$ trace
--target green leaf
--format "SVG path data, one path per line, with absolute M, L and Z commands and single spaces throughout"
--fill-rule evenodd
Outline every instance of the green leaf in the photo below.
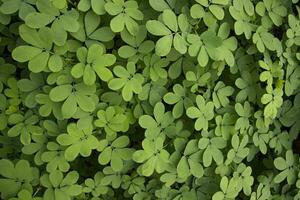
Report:
M 194 4 L 191 8 L 190 11 L 191 17 L 196 19 L 200 19 L 204 17 L 205 13 L 205 12 L 202 6 L 198 4 Z
M 59 72 L 63 67 L 63 61 L 61 57 L 57 55 L 52 55 L 49 59 L 48 66 L 51 71 L 55 72 Z
M 115 36 L 111 29 L 108 27 L 102 27 L 98 29 L 92 33 L 91 34 L 89 37 L 92 39 L 104 42 L 108 42 L 112 40 L 114 37 Z
M 82 63 L 78 63 L 74 66 L 73 67 L 71 71 L 72 76 L 76 78 L 79 78 L 83 76 L 84 72 L 85 65 Z
M 174 42 L 173 40 L 174 46 L 174 48 L 181 54 L 185 54 L 187 51 L 187 46 L 186 42 L 182 36 L 177 33 L 176 33 L 174 37 Z
M 205 149 L 209 143 L 210 142 L 208 138 L 201 138 L 198 143 L 198 147 L 201 149 Z
M 163 37 L 158 40 L 155 47 L 155 51 L 157 55 L 162 56 L 166 56 L 171 50 L 173 39 L 172 35 L 167 35 Z
M 117 15 L 123 11 L 123 9 L 121 5 L 121 4 L 116 3 L 112 2 L 107 2 L 105 5 L 105 10 L 111 15 Z
M 222 39 L 220 37 L 216 36 L 216 34 L 212 31 L 208 30 L 201 34 L 201 37 L 203 41 L 206 44 L 204 45 L 210 46 L 215 48 L 221 46 L 222 42 Z
M 89 0 L 80 0 L 78 4 L 78 8 L 79 10 L 84 12 L 88 11 L 91 6 L 91 1 Z
M 212 154 L 210 150 L 211 149 L 206 149 L 203 154 L 203 161 L 204 167 L 207 167 L 211 165 L 212 161 Z
M 64 15 L 60 17 L 60 22 L 62 25 L 64 29 L 65 30 L 69 32 L 77 32 L 79 29 L 79 25 L 76 19 L 71 16 L 65 15 Z
M 183 156 L 180 160 L 177 166 L 177 172 L 179 177 L 185 179 L 189 176 L 190 172 L 189 165 L 186 157 Z
M 152 8 L 156 10 L 157 11 L 161 12 L 167 9 L 170 9 L 170 7 L 168 3 L 169 2 L 167 2 L 164 0 L 149 0 L 149 2 Z
M 205 47 L 202 46 L 201 48 L 197 59 L 200 65 L 200 66 L 204 67 L 208 64 L 209 58 L 206 50 Z
M 139 123 L 142 127 L 148 129 L 146 128 L 154 127 L 156 126 L 156 122 L 152 117 L 147 115 L 144 115 L 139 118 Z
M 103 54 L 104 50 L 105 49 L 101 46 L 97 44 L 94 44 L 90 46 L 88 50 L 87 58 L 87 62 L 89 63 L 93 63 L 96 59 L 97 61 L 98 56 Z
M 219 191 L 220 192 L 217 192 L 213 195 L 212 200 L 223 200 L 225 196 L 224 193 L 223 193 Z
M 120 158 L 118 154 L 113 152 L 111 158 L 111 165 L 113 170 L 117 172 L 117 171 L 121 171 L 123 167 L 123 162 L 121 158 Z
M 209 9 L 214 16 L 219 20 L 222 20 L 224 17 L 224 12 L 222 8 L 220 6 L 216 5 L 212 5 L 208 7 L 210 8 Z
M 105 14 L 105 1 L 103 0 L 91 0 L 91 6 L 93 10 L 96 14 L 101 15 Z
M 288 167 L 285 160 L 283 158 L 279 157 L 280 158 L 277 158 L 274 160 L 274 164 L 277 169 L 282 170 L 286 169 Z
M 129 143 L 129 138 L 126 136 L 121 136 L 119 137 L 115 140 L 112 142 L 112 146 L 116 148 L 121 148 L 126 147 Z
M 0 11 L 4 14 L 12 14 L 19 10 L 19 8 L 21 4 L 22 3 L 18 0 L 10 0 L 12 1 L 7 1 L 3 2 L 0 8 Z
M 94 111 L 95 107 L 95 105 L 92 99 L 91 99 L 87 96 L 83 95 L 79 93 L 79 94 L 76 95 L 76 100 L 78 104 L 78 105 L 83 111 L 90 112 Z
M 47 52 L 43 52 L 33 58 L 29 61 L 28 66 L 29 70 L 35 73 L 38 73 L 43 71 L 47 66 L 49 58 L 49 53 Z
M 9 178 L 13 178 L 14 176 L 14 167 L 13 163 L 6 159 L 1 159 L 0 162 L 1 166 L 0 164 L 0 174 L 5 177 Z
M 125 25 L 125 18 L 124 14 L 120 14 L 118 15 L 111 20 L 110 25 L 112 31 L 116 33 L 119 32 L 120 32 L 124 29 Z
M 125 24 L 126 28 L 131 35 L 136 35 L 138 33 L 139 27 L 138 23 L 130 17 L 126 17 L 125 20 Z
M 154 20 L 151 20 L 147 22 L 146 25 L 147 30 L 152 34 L 156 36 L 163 36 L 170 35 L 171 33 L 171 31 L 162 23 L 158 21 Z
M 58 187 L 63 178 L 63 175 L 60 171 L 56 170 L 52 172 L 51 172 L 49 176 L 49 179 L 51 183 L 54 187 Z
M 62 86 L 58 86 L 52 89 L 49 94 L 50 99 L 55 102 L 59 102 L 65 100 L 71 93 L 73 87 L 70 85 L 60 85 Z
M 201 112 L 195 107 L 191 107 L 187 109 L 187 115 L 191 118 L 196 118 L 201 116 Z
M 118 50 L 118 54 L 123 58 L 129 58 L 135 55 L 136 55 L 137 52 L 138 51 L 130 46 L 124 45 L 126 46 L 123 46 Z
M 28 61 L 32 59 L 38 55 L 42 52 L 42 50 L 38 48 L 29 46 L 19 46 L 13 50 L 12 55 L 15 60 L 20 62 L 24 62 Z
M 66 7 L 67 6 L 67 2 L 64 0 L 52 0 L 53 5 L 57 8 L 60 9 L 62 9 Z
M 276 183 L 280 183 L 287 177 L 289 172 L 287 171 L 289 170 L 285 170 L 281 172 L 275 176 L 274 181 Z
M 202 165 L 198 162 L 192 161 L 194 160 L 189 159 L 190 171 L 192 175 L 198 178 L 199 178 L 203 177 L 204 173 L 204 171 Z
M 25 20 L 26 25 L 27 25 L 32 28 L 40 28 L 44 27 L 50 23 L 55 19 L 54 16 L 43 13 L 33 12 L 35 13 L 32 13 L 28 14 Z
M 168 28 L 174 32 L 177 32 L 178 30 L 177 18 L 175 14 L 172 10 L 164 10 L 162 15 L 162 19 L 164 23 Z
M 110 147 L 106 148 L 105 148 L 103 152 L 102 151 L 98 158 L 99 163 L 102 165 L 106 165 L 111 160 L 112 150 Z
M 123 89 L 122 92 L 123 99 L 126 101 L 130 101 L 131 100 L 133 95 L 132 88 L 129 84 L 126 84 Z

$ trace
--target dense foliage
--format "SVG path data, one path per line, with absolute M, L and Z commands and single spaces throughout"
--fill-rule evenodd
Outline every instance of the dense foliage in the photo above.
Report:
M 154 199 L 171 200 L 231 200 L 235 199 L 266 200 L 300 200 L 300 166 L 299 162 L 300 144 L 299 134 L 300 130 L 300 22 L 298 0 L 0 0 L 0 129 L 0 187 L 1 199 L 18 200 L 78 200 L 123 199 L 146 200 Z

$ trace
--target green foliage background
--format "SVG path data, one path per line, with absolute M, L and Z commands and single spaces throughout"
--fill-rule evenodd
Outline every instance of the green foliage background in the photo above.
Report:
M 155 199 L 186 200 L 201 199 L 226 200 L 239 199 L 262 200 L 300 200 L 299 132 L 300 128 L 300 24 L 298 0 L 0 0 L 0 187 L 1 199 L 19 200 L 122 199 L 146 200 Z

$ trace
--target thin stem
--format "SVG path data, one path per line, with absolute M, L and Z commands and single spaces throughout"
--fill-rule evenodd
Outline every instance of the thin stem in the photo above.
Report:
M 33 195 L 34 198 L 40 190 L 42 188 L 40 187 L 39 186 Z

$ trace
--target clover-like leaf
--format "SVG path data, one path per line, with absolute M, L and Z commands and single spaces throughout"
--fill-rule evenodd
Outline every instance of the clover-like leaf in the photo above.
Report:
M 22 190 L 22 188 L 28 188 L 29 192 L 33 190 L 33 186 L 37 185 L 38 182 L 36 181 L 39 177 L 39 172 L 37 168 L 31 167 L 29 162 L 26 160 L 20 160 L 15 164 L 9 160 L 5 159 L 1 159 L 0 162 L 0 173 L 1 177 L 0 180 L 0 184 L 1 198 L 5 199 L 8 198 L 12 197 L 18 194 L 18 192 Z
M 210 1 L 202 0 L 197 0 L 195 1 L 199 4 L 194 4 L 191 8 L 191 16 L 194 18 L 198 19 L 202 19 L 203 17 L 204 22 L 207 26 L 211 26 L 212 24 L 217 22 L 217 20 L 221 20 L 223 19 L 225 14 L 224 11 L 223 7 L 227 5 L 230 2 L 227 0 L 214 0 Z
M 136 1 L 132 0 L 126 1 L 126 2 L 123 0 L 119 0 L 121 1 L 115 1 L 107 2 L 104 6 L 105 9 L 108 14 L 114 16 L 110 22 L 110 26 L 113 32 L 119 32 L 123 31 L 125 27 L 127 27 L 126 28 L 130 34 L 135 35 L 137 34 L 139 27 L 137 21 L 143 20 L 143 13 L 138 9 L 138 5 Z
M 274 161 L 274 165 L 276 168 L 277 169 L 281 171 L 280 173 L 275 176 L 274 181 L 277 183 L 279 183 L 287 179 L 288 184 L 293 184 L 295 181 L 296 177 L 295 173 L 295 169 L 294 164 L 295 164 L 293 152 L 290 150 L 289 149 L 286 153 L 285 159 L 281 157 L 276 158 Z
M 121 136 L 119 137 L 114 139 L 110 138 L 109 140 L 104 140 L 100 141 L 100 147 L 97 149 L 101 151 L 98 158 L 98 162 L 102 165 L 107 165 L 109 162 L 113 171 L 117 172 L 122 170 L 124 166 L 124 161 L 129 160 L 131 159 L 133 151 L 133 149 L 126 147 L 129 145 L 130 141 L 128 137 L 126 136 Z
M 196 100 L 197 107 L 191 106 L 193 107 L 189 107 L 186 111 L 187 116 L 192 119 L 196 119 L 195 124 L 195 129 L 198 130 L 202 130 L 200 129 L 207 130 L 208 130 L 208 123 L 214 116 L 214 106 L 213 102 L 206 102 L 204 98 L 200 95 L 197 95 Z
M 153 141 L 146 138 L 142 141 L 143 150 L 138 150 L 134 152 L 133 156 L 133 160 L 138 163 L 144 163 L 139 167 L 138 171 L 143 175 L 146 176 L 150 176 L 156 171 L 157 173 L 161 173 L 166 170 L 167 165 L 169 156 L 169 153 L 164 149 L 163 148 L 165 137 L 164 135 L 158 137 Z
M 10 128 L 7 134 L 9 135 L 7 136 L 13 137 L 20 136 L 20 140 L 24 145 L 29 144 L 30 144 L 32 136 L 35 135 L 41 135 L 44 131 L 37 125 L 39 121 L 39 118 L 30 111 L 28 111 L 24 116 L 20 114 L 12 114 L 8 120 L 9 123 L 13 125 L 11 129 Z
M 144 77 L 139 73 L 136 73 L 136 68 L 135 63 L 131 62 L 129 62 L 128 64 L 127 62 L 126 70 L 124 67 L 120 66 L 116 66 L 113 71 L 118 78 L 114 78 L 109 81 L 108 86 L 109 88 L 114 90 L 118 90 L 122 88 L 122 95 L 124 100 L 126 101 L 130 101 L 133 97 L 133 93 L 138 94 L 142 92 L 142 85 L 144 81 Z
M 58 170 L 57 170 L 48 174 L 44 174 L 40 179 L 41 183 L 46 189 L 46 190 L 43 196 L 44 199 L 71 199 L 71 198 L 80 194 L 82 190 L 82 186 L 77 184 L 76 184 L 78 180 L 79 176 L 78 172 L 74 171 L 70 171 L 69 173 L 64 176 L 62 172 Z
M 214 89 L 213 96 L 213 100 L 214 104 L 217 109 L 221 107 L 221 106 L 224 107 L 228 105 L 229 103 L 228 96 L 231 96 L 233 94 L 234 90 L 233 88 L 229 86 L 224 86 L 226 85 L 222 82 L 218 82 L 215 87 Z
M 212 159 L 219 165 L 223 163 L 224 158 L 222 153 L 220 149 L 221 149 L 225 148 L 226 144 L 226 140 L 220 137 L 208 138 L 204 137 L 199 140 L 198 145 L 199 149 L 204 149 L 203 156 L 203 165 L 206 167 L 210 166 L 212 162 Z
M 106 1 L 104 0 L 80 0 L 78 4 L 78 9 L 81 11 L 85 12 L 89 10 L 90 9 L 98 15 L 102 15 L 106 13 L 105 9 L 104 5 L 105 6 Z
M 78 49 L 77 52 L 77 57 L 80 62 L 73 66 L 72 70 L 71 71 L 72 76 L 76 78 L 80 78 L 82 77 L 85 84 L 88 85 L 92 85 L 95 83 L 97 74 L 99 78 L 104 81 L 108 81 L 113 77 L 112 72 L 106 67 L 108 67 L 114 64 L 116 60 L 115 56 L 111 54 L 105 54 L 105 50 L 104 47 L 97 44 L 93 44 L 87 49 L 83 47 Z
M 109 107 L 105 109 L 107 110 L 99 110 L 97 114 L 98 119 L 95 120 L 95 124 L 97 127 L 104 128 L 105 132 L 109 135 L 114 135 L 118 132 L 121 131 L 125 132 L 128 130 L 129 126 L 129 122 L 125 115 L 123 111 L 120 107 Z
M 61 70 L 63 66 L 63 61 L 61 57 L 59 52 L 52 51 L 55 33 L 51 28 L 45 27 L 41 27 L 38 31 L 29 27 L 25 25 L 21 25 L 19 28 L 20 35 L 24 41 L 28 43 L 27 45 L 22 45 L 18 46 L 13 50 L 12 55 L 15 60 L 19 62 L 28 62 L 28 67 L 31 72 L 38 73 L 49 69 L 52 71 L 56 72 Z
M 72 161 L 80 154 L 81 156 L 88 157 L 91 153 L 92 150 L 97 148 L 98 144 L 98 139 L 94 136 L 92 132 L 93 130 L 92 126 L 90 126 L 83 128 L 79 127 L 78 124 L 73 123 L 68 125 L 67 130 L 68 133 L 60 134 L 57 138 L 58 143 L 63 146 L 67 146 L 67 147 L 64 152 L 65 157 L 67 161 Z
M 222 38 L 216 35 L 216 33 L 210 30 L 206 30 L 208 31 L 203 32 L 200 36 L 195 34 L 188 34 L 187 39 L 190 45 L 189 46 L 188 51 L 189 55 L 193 57 L 197 57 L 198 62 L 200 66 L 204 67 L 208 64 L 209 60 L 210 57 L 214 60 L 221 60 L 221 51 L 218 47 L 222 46 Z
M 95 110 L 95 105 L 94 98 L 96 87 L 94 86 L 88 86 L 83 83 L 79 83 L 74 85 L 68 84 L 59 85 L 51 89 L 49 96 L 50 100 L 54 102 L 63 102 L 63 103 L 61 107 L 62 116 L 65 118 L 71 118 L 79 109 L 79 108 L 86 112 L 91 112 Z
M 84 183 L 86 185 L 83 188 L 83 192 L 86 193 L 92 193 L 93 197 L 98 197 L 103 194 L 106 194 L 108 191 L 108 187 L 106 185 L 102 184 L 102 180 L 104 176 L 103 173 L 99 172 L 97 172 L 94 177 L 94 179 L 90 178 L 86 179 Z
M 155 50 L 157 55 L 161 56 L 165 56 L 171 51 L 172 45 L 179 53 L 184 54 L 187 52 L 187 43 L 185 39 L 184 34 L 186 34 L 189 29 L 189 25 L 187 19 L 187 17 L 183 14 L 182 14 L 177 17 L 175 13 L 171 10 L 167 9 L 163 11 L 162 16 L 162 22 L 160 21 L 155 20 L 151 20 L 146 23 L 147 30 L 152 34 L 156 36 L 163 36 L 156 43 Z M 174 36 L 172 35 L 175 34 Z
M 148 115 L 144 115 L 140 116 L 139 121 L 140 126 L 145 129 L 146 129 L 145 134 L 146 138 L 153 139 L 162 134 L 162 135 L 167 134 L 172 131 L 174 127 L 172 123 L 173 123 L 174 119 L 171 113 L 169 112 L 165 112 L 165 108 L 163 103 L 159 102 L 155 104 L 153 116 Z

